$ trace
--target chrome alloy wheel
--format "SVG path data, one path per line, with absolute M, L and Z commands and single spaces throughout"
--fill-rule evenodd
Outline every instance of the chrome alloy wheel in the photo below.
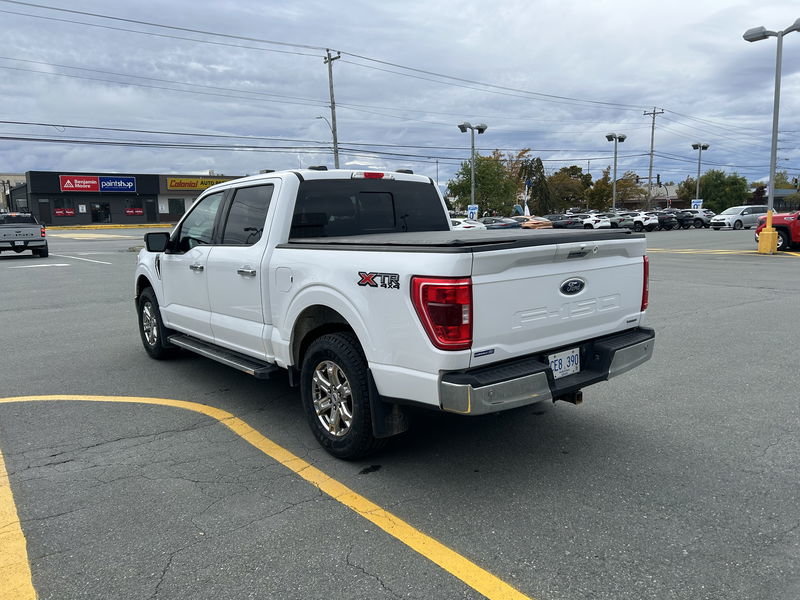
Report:
M 154 310 L 154 305 L 150 302 L 145 302 L 142 307 L 141 314 L 141 325 L 143 334 L 148 345 L 155 346 L 158 341 L 158 325 Z
M 319 420 L 325 430 L 336 438 L 346 435 L 350 429 L 353 419 L 353 400 L 350 384 L 344 372 L 336 363 L 327 360 L 319 363 L 314 370 L 311 390 L 314 409 Z

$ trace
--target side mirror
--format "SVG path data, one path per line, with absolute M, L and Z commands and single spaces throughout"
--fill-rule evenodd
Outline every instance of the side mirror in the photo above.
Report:
M 148 252 L 162 252 L 166 250 L 169 244 L 170 236 L 169 232 L 149 232 L 144 235 L 145 246 Z

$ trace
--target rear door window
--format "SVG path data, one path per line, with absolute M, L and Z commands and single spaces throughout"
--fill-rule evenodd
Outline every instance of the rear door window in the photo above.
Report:
M 222 245 L 252 245 L 259 241 L 262 235 L 271 198 L 275 187 L 271 184 L 236 189 L 229 209 L 223 232 Z

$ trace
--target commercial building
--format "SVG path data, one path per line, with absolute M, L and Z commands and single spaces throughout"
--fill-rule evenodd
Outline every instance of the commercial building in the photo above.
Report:
M 66 226 L 110 223 L 125 225 L 148 223 L 171 223 L 178 220 L 202 191 L 213 185 L 236 178 L 231 176 L 213 175 L 204 176 L 192 175 L 127 174 L 59 172 L 55 171 L 30 171 L 25 174 L 25 183 L 10 190 L 10 209 L 22 212 L 31 212 L 39 221 L 48 225 Z

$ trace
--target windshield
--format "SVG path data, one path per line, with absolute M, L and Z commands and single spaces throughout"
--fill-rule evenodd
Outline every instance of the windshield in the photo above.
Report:
M 721 213 L 719 214 L 723 215 L 727 215 L 738 214 L 743 210 L 739 207 L 732 207 L 725 210 Z

